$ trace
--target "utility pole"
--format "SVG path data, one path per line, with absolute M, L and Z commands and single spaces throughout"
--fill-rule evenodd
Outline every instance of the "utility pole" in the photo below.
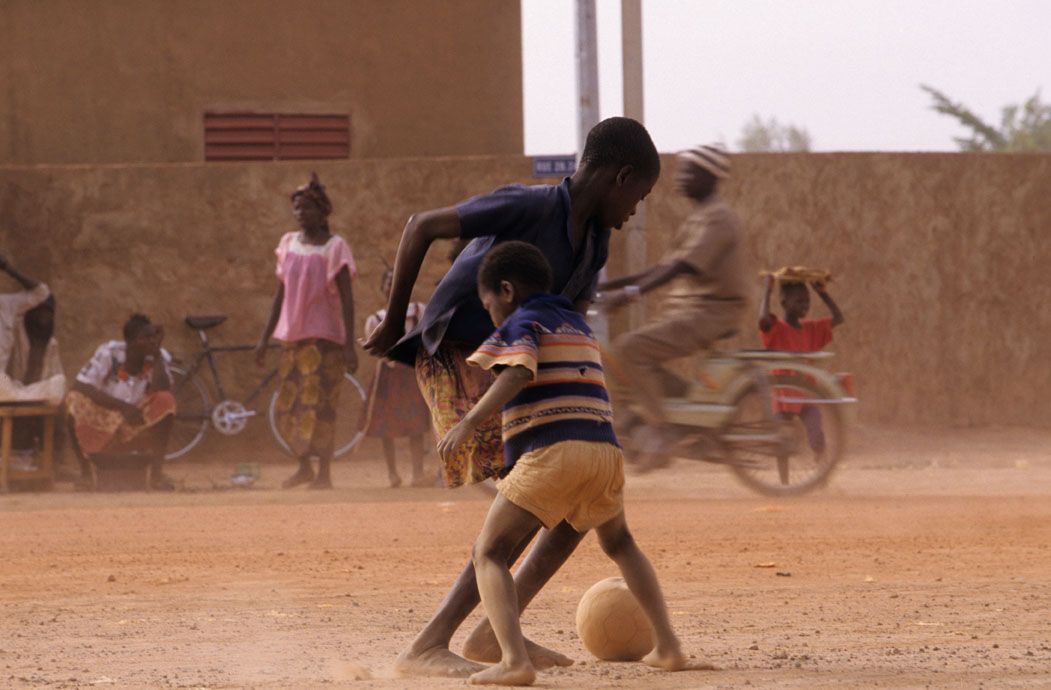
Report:
M 595 0 L 576 0 L 576 16 L 575 29 L 577 64 L 578 159 L 583 150 L 587 134 L 593 126 L 599 122 L 599 94 L 597 29 Z
M 643 56 L 642 51 L 642 0 L 621 0 L 623 111 L 625 116 L 644 124 Z M 626 269 L 629 274 L 638 273 L 646 268 L 645 202 L 640 202 L 634 217 L 629 220 L 625 228 L 626 236 Z M 634 330 L 642 326 L 645 319 L 644 304 L 639 300 L 629 306 L 628 316 L 630 328 Z
M 578 126 L 577 141 L 577 154 L 578 166 L 589 130 L 599 122 L 598 52 L 596 10 L 595 0 L 576 0 L 576 18 L 575 25 L 577 72 L 577 122 Z M 590 320 L 593 331 L 602 339 L 609 339 L 609 325 L 607 316 L 602 310 Z M 606 273 L 604 268 L 600 275 L 600 281 L 605 280 Z

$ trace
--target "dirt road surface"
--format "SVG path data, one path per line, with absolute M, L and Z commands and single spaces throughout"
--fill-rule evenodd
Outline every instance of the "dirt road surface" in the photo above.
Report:
M 721 671 L 663 674 L 635 664 L 597 662 L 582 648 L 573 628 L 577 599 L 593 582 L 616 573 L 590 537 L 525 614 L 526 634 L 575 658 L 574 667 L 540 674 L 538 685 L 547 688 L 912 688 L 1050 688 L 1051 677 L 1051 434 L 1024 430 L 906 432 L 860 429 L 850 459 L 825 490 L 797 500 L 773 500 L 748 493 L 722 468 L 680 462 L 668 470 L 628 480 L 628 514 L 637 538 L 658 569 L 674 621 L 689 652 L 719 664 Z M 367 452 L 337 468 L 335 492 L 276 491 L 289 466 L 264 465 L 260 485 L 250 490 L 223 489 L 233 461 L 183 462 L 170 468 L 185 490 L 172 494 L 23 493 L 0 496 L 0 687 L 246 687 L 463 688 L 463 680 L 396 678 L 390 663 L 428 618 L 467 557 L 489 501 L 480 490 L 388 489 L 382 464 Z

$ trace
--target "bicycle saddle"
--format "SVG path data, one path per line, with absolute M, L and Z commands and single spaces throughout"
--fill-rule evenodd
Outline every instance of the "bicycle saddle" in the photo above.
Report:
M 220 325 L 227 319 L 227 315 L 190 315 L 185 318 L 187 325 L 196 330 L 205 330 Z

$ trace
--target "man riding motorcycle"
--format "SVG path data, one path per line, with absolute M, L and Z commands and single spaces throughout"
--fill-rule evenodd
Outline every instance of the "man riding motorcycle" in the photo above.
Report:
M 744 248 L 740 222 L 736 214 L 717 194 L 718 185 L 730 175 L 729 155 L 718 146 L 699 146 L 679 154 L 679 169 L 675 178 L 678 189 L 694 203 L 694 208 L 675 235 L 672 248 L 659 263 L 640 273 L 604 283 L 598 288 L 603 291 L 602 304 L 609 309 L 616 308 L 670 282 L 675 281 L 666 299 L 660 320 L 620 336 L 614 343 L 614 352 L 625 375 L 632 384 L 637 408 L 645 417 L 649 431 L 641 445 L 640 469 L 651 469 L 668 464 L 671 436 L 668 431 L 663 405 L 665 396 L 682 396 L 689 385 L 663 367 L 664 363 L 710 349 L 713 344 L 736 333 L 744 315 L 749 287 L 744 266 Z

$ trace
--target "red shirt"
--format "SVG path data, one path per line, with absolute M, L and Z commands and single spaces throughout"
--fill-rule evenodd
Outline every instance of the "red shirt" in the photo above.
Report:
M 812 320 L 801 320 L 798 330 L 775 316 L 771 315 L 772 321 L 770 329 L 766 331 L 759 330 L 764 347 L 769 350 L 793 352 L 814 352 L 822 350 L 832 339 L 832 318 L 827 318 Z M 797 413 L 801 411 L 802 404 L 775 402 L 776 411 L 786 413 Z M 789 389 L 774 389 L 775 398 L 779 395 L 788 395 L 797 396 L 799 392 Z M 775 375 L 783 372 L 773 371 Z
M 765 332 L 761 330 L 760 334 L 764 347 L 769 350 L 796 352 L 815 352 L 821 350 L 832 341 L 832 318 L 827 318 L 812 320 L 801 320 L 798 330 L 775 316 L 771 315 L 772 323 L 770 329 Z

